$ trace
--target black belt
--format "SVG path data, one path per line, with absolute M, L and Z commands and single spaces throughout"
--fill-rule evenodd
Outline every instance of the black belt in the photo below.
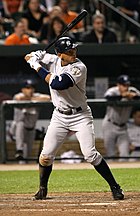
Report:
M 109 118 L 108 121 L 115 125 L 120 127 L 124 127 L 126 124 L 125 123 L 119 124 L 110 120 Z
M 140 151 L 140 147 L 134 147 L 136 148 L 132 151 Z
M 31 131 L 35 129 L 36 128 L 32 128 L 24 127 L 26 130 Z
M 61 114 L 70 115 L 71 115 L 78 112 L 82 111 L 82 108 L 80 107 L 76 108 L 74 108 L 64 111 L 58 108 L 57 109 Z

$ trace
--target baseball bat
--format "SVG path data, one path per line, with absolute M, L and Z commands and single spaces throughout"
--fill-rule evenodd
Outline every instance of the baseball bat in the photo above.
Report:
M 82 10 L 80 14 L 74 19 L 73 19 L 71 23 L 69 23 L 59 35 L 49 44 L 47 46 L 45 49 L 45 51 L 46 51 L 55 44 L 56 41 L 67 32 L 70 30 L 78 23 L 86 16 L 87 16 L 88 12 L 86 10 Z

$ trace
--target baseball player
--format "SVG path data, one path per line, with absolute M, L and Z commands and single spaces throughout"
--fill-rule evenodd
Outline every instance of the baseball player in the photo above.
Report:
M 23 108 L 15 108 L 14 111 L 14 117 L 13 121 L 11 125 L 10 131 L 9 131 L 12 136 L 15 137 L 16 145 L 16 152 L 15 157 L 16 159 L 21 161 L 26 158 L 31 154 L 32 147 L 35 136 L 35 128 L 37 120 L 39 115 L 39 111 L 37 108 L 33 107 L 25 107 Z M 23 84 L 23 85 L 20 92 L 15 95 L 14 95 L 13 99 L 19 101 L 24 100 L 29 101 L 49 101 L 50 99 L 50 95 L 44 94 L 39 93 L 35 92 L 35 89 L 34 84 L 32 80 L 26 80 Z
M 124 198 L 124 195 L 122 190 L 114 178 L 107 164 L 99 152 L 95 149 L 95 140 L 93 120 L 91 110 L 87 104 L 85 95 L 86 89 L 87 67 L 76 57 L 77 45 L 68 37 L 61 37 L 55 44 L 55 49 L 56 55 L 50 54 L 40 50 L 26 55 L 25 60 L 30 64 L 31 68 L 35 69 L 40 77 L 46 81 L 49 85 L 53 104 L 55 108 L 52 117 L 51 121 L 46 134 L 44 140 L 43 148 L 39 158 L 40 182 L 39 191 L 35 195 L 35 199 L 46 199 L 47 194 L 47 190 L 48 180 L 52 170 L 52 165 L 56 154 L 58 149 L 64 141 L 69 131 L 75 132 L 77 138 L 80 144 L 81 150 L 87 162 L 91 163 L 100 174 L 108 183 L 111 189 L 113 196 L 115 200 L 120 200 Z M 42 63 L 50 66 L 49 71 L 43 67 L 42 68 Z
M 127 125 L 127 129 L 130 143 L 130 157 L 140 157 L 140 108 L 137 108 L 133 110 L 132 117 L 132 121 L 129 121 Z M 138 159 L 135 158 L 131 158 L 133 159 L 130 159 L 130 161 L 134 161 Z
M 124 107 L 120 106 L 108 106 L 106 112 L 105 118 L 104 118 L 102 126 L 103 126 L 103 132 L 104 144 L 106 151 L 106 155 L 109 157 L 114 157 L 116 154 L 116 145 L 119 152 L 119 156 L 122 157 L 128 157 L 129 155 L 129 142 L 126 124 L 130 116 L 132 110 L 132 106 L 128 106 Z M 131 100 L 135 98 L 136 99 L 140 94 L 140 92 L 135 88 L 131 86 L 130 85 L 130 78 L 126 75 L 122 75 L 117 78 L 117 85 L 108 89 L 105 93 L 105 98 L 108 100 Z M 120 161 L 125 160 L 125 159 L 121 158 Z

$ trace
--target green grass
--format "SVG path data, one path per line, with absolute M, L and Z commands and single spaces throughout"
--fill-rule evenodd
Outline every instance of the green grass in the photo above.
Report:
M 49 187 L 49 192 L 81 192 L 108 191 L 110 190 L 108 185 L 100 175 L 93 169 L 93 170 L 89 169 L 91 170 L 84 169 L 86 170 L 54 170 L 50 178 Z M 20 194 L 29 193 L 34 193 L 38 188 L 39 180 L 38 171 L 0 171 L 0 194 L 9 193 L 22 193 Z M 140 177 L 140 170 L 137 168 L 130 169 L 126 168 L 128 169 L 112 169 L 112 171 L 116 179 L 125 191 L 140 191 L 139 183 Z

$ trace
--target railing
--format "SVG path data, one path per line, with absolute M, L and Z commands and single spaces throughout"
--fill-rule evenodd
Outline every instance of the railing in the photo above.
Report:
M 22 101 L 18 102 L 13 100 L 6 100 L 8 101 L 3 101 L 0 105 L 0 153 L 1 157 L 0 161 L 3 163 L 6 163 L 7 159 L 6 140 L 6 113 L 7 109 L 16 107 L 20 108 L 21 107 L 43 107 L 47 106 L 51 104 L 52 105 L 52 109 L 53 111 L 53 106 L 51 102 L 34 102 Z M 114 106 L 140 106 L 140 100 L 122 101 L 108 101 L 105 99 L 88 99 L 87 101 L 93 111 L 95 105 L 100 107 L 106 107 L 107 105 Z M 112 157 L 115 158 L 119 158 L 117 157 Z M 130 157 L 126 157 L 124 158 L 128 158 Z M 37 158 L 36 159 L 37 161 Z

